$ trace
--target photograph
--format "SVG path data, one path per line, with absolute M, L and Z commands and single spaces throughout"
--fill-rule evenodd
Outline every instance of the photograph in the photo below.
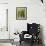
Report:
M 27 8 L 25 7 L 16 7 L 16 20 L 26 20 L 27 18 Z

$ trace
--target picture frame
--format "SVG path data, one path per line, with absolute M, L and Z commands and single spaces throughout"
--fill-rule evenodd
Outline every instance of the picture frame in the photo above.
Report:
M 27 7 L 16 7 L 16 20 L 27 20 Z

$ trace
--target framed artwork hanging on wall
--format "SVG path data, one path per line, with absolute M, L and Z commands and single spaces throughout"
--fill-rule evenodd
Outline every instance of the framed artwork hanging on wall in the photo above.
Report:
M 16 20 L 26 20 L 27 18 L 27 7 L 16 7 Z

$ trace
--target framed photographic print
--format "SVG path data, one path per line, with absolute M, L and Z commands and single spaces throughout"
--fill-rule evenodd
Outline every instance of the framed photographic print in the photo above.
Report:
M 16 20 L 26 20 L 27 18 L 27 7 L 16 7 Z

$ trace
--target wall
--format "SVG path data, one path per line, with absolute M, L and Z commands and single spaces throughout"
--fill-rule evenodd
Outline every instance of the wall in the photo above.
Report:
M 8 0 L 0 0 L 0 3 L 8 3 Z
M 11 32 L 10 35 L 12 39 L 13 37 L 13 33 L 18 30 L 21 31 L 28 29 L 27 28 L 27 23 L 34 23 L 32 22 L 36 23 L 40 23 L 41 24 L 43 29 L 44 40 L 46 43 L 46 35 L 45 37 L 46 31 L 46 22 L 45 9 L 45 5 L 40 2 L 42 1 L 38 0 L 9 0 L 9 31 Z M 27 7 L 27 20 L 16 20 L 16 7 Z
M 16 0 L 16 1 L 14 0 L 14 1 L 9 2 L 9 6 L 10 8 L 9 8 L 9 14 L 10 16 L 9 16 L 9 22 L 12 29 L 9 30 L 13 30 L 14 33 L 14 30 L 18 29 L 19 28 L 20 30 L 26 30 L 26 24 L 27 22 L 31 22 L 32 23 L 31 21 L 32 21 L 32 17 L 37 16 L 36 12 L 39 14 L 37 11 L 37 10 L 39 11 L 38 9 L 40 8 L 41 10 L 42 6 L 41 6 L 41 8 L 39 7 L 40 4 L 38 4 L 38 7 L 37 4 L 35 4 L 35 2 L 34 3 L 32 3 L 33 1 L 29 1 L 28 0 L 27 1 L 26 0 L 24 1 L 24 0 L 21 1 L 21 0 L 18 1 L 18 0 Z M 16 7 L 27 7 L 27 20 L 23 20 L 23 21 L 22 20 L 16 20 Z M 37 10 L 35 10 L 36 8 Z M 36 11 L 35 13 L 34 11 Z M 12 13 L 11 15 L 10 13 Z M 33 20 L 34 21 L 35 18 Z M 13 28 L 12 25 L 13 25 Z M 16 25 L 14 26 L 14 25 Z M 17 26 L 17 25 L 19 25 Z M 31 5 L 30 4 L 31 4 Z M 37 8 L 38 8 L 38 9 Z M 14 11 L 14 12 L 13 11 Z M 41 14 L 41 13 L 40 13 Z M 30 16 L 30 17 L 29 17 Z M 31 21 L 30 21 L 31 20 Z M 24 27 L 23 27 L 24 26 Z

